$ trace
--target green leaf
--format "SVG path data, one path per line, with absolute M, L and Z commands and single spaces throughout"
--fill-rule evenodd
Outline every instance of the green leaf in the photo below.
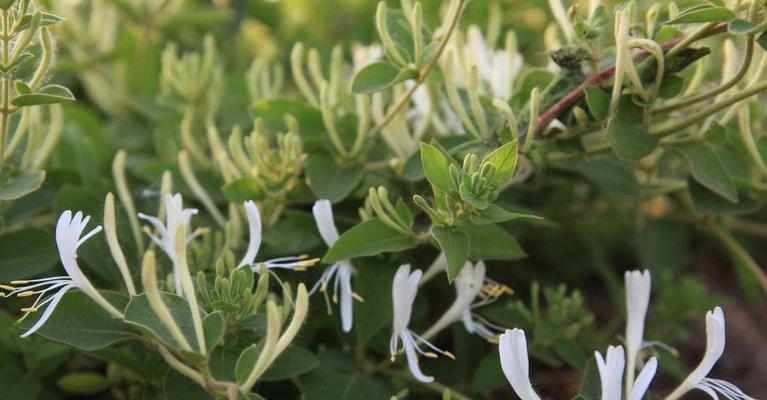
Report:
M 725 167 L 716 152 L 704 143 L 698 142 L 694 142 L 674 147 L 677 151 L 681 152 L 688 161 L 692 175 L 699 183 L 731 202 L 736 202 L 738 199 L 736 186 L 730 177 Z
M 740 35 L 746 35 L 753 32 L 751 31 L 755 26 L 749 22 L 739 18 L 737 18 L 729 22 L 728 27 L 728 31 L 733 34 Z
M 37 333 L 50 340 L 68 345 L 84 351 L 94 351 L 111 345 L 119 341 L 136 337 L 135 333 L 129 330 L 125 324 L 115 318 L 82 292 L 74 290 L 66 293 L 50 317 Z M 124 309 L 127 300 L 123 295 L 113 292 L 101 292 L 103 296 L 119 310 Z M 31 315 L 19 325 L 24 329 L 29 329 L 40 317 L 41 311 Z
M 484 157 L 483 161 L 494 166 L 496 170 L 495 174 L 489 180 L 499 187 L 509 181 L 512 177 L 516 168 L 517 164 L 518 150 L 517 152 L 518 144 L 516 139 L 510 142 L 505 144 L 491 153 Z
M 181 352 L 181 348 L 173 337 L 151 308 L 145 294 L 140 294 L 131 298 L 125 311 L 125 321 L 130 324 L 137 326 L 147 331 L 152 334 L 158 339 L 170 347 L 175 349 Z M 161 292 L 162 299 L 176 322 L 189 345 L 196 351 L 199 350 L 189 303 L 183 298 L 174 294 Z M 206 318 L 206 313 L 200 309 L 201 317 Z
M 736 202 L 732 202 L 705 187 L 694 179 L 690 178 L 688 181 L 688 188 L 695 211 L 702 214 L 735 215 L 751 214 L 761 208 L 762 203 L 748 198 L 741 198 Z
M 596 400 L 600 398 L 601 394 L 601 387 L 599 373 L 594 359 L 589 359 L 586 364 L 583 371 L 578 397 L 579 399 L 588 400 Z
M 464 266 L 468 258 L 470 250 L 470 244 L 468 236 L 464 232 L 433 226 L 431 230 L 431 234 L 445 254 L 447 262 L 447 271 L 448 279 L 451 283 L 455 279 L 460 271 Z
M 169 400 L 177 400 L 181 399 L 186 400 L 214 400 L 200 385 L 172 369 L 169 369 L 166 375 L 163 385 L 164 399 Z
M 17 365 L 5 365 L 0 370 L 0 386 L 3 390 L 3 398 L 17 400 L 33 400 L 38 399 L 41 392 L 42 387 L 41 383 L 38 379 L 23 371 Z
M 709 143 L 716 145 L 722 144 L 726 141 L 727 137 L 727 132 L 725 128 L 716 122 L 713 122 L 708 129 L 704 134 L 704 139 Z
M 36 92 L 28 94 L 22 94 L 15 97 L 11 100 L 12 105 L 19 107 L 42 105 L 57 104 L 66 102 L 75 101 L 75 98 L 69 89 L 63 86 L 54 84 L 50 84 L 40 88 Z
M 306 373 L 317 367 L 319 362 L 315 355 L 308 350 L 302 347 L 294 345 L 289 345 L 275 360 L 271 366 L 270 365 L 260 380 L 265 381 L 273 381 L 289 379 Z
M 233 202 L 241 203 L 248 200 L 258 200 L 263 199 L 264 195 L 263 191 L 257 182 L 252 177 L 245 176 L 223 186 L 221 190 L 227 198 L 229 200 Z
M 664 22 L 667 24 L 679 24 L 730 21 L 736 17 L 735 13 L 729 9 L 725 7 L 706 5 L 698 5 L 700 6 L 695 6 L 681 12 L 676 17 Z
M 9 201 L 18 199 L 40 188 L 44 180 L 46 175 L 45 171 L 27 171 L 3 183 L 0 187 L 0 200 L 5 201 Z
M 206 347 L 209 352 L 223 342 L 225 331 L 225 323 L 223 315 L 221 312 L 213 312 L 203 319 L 203 329 L 205 337 Z
M 20 80 L 15 80 L 14 85 L 15 89 L 18 94 L 28 94 L 32 93 L 31 89 L 30 88 L 24 81 Z
M 390 227 L 377 218 L 373 218 L 357 225 L 342 234 L 336 242 L 328 251 L 322 260 L 327 263 L 331 263 L 346 259 L 376 255 L 385 252 L 394 252 L 406 250 L 415 247 L 416 244 L 412 238 Z
M 685 79 L 676 75 L 672 74 L 668 74 L 664 76 L 658 93 L 661 98 L 666 99 L 670 99 L 674 98 L 679 95 L 682 91 L 684 87 Z
M 53 236 L 49 231 L 32 227 L 0 234 L 0 283 L 29 278 L 48 270 L 53 267 L 58 259 L 58 255 Z
M 609 120 L 607 126 L 608 138 L 614 152 L 621 159 L 633 161 L 638 160 L 648 155 L 656 148 L 658 140 L 647 132 L 645 128 L 643 119 L 644 109 L 634 103 L 629 95 L 623 95 L 620 100 L 614 115 Z
M 609 113 L 610 97 L 606 94 L 604 90 L 597 86 L 588 86 L 583 89 L 589 109 L 594 117 L 598 120 L 603 120 L 607 117 Z
M 391 323 L 392 301 L 365 301 L 355 303 L 353 310 L 354 317 L 353 330 L 357 338 L 358 343 L 367 343 L 373 336 Z M 389 265 L 377 265 L 365 265 L 364 260 L 355 262 L 355 266 L 363 272 L 355 276 L 354 289 L 364 299 L 384 299 L 391 295 L 391 287 L 380 282 L 391 282 L 397 269 Z
M 303 393 L 307 399 L 316 400 L 390 400 L 394 392 L 372 374 L 367 373 L 357 368 L 347 355 L 337 351 L 329 351 L 319 356 L 320 366 L 301 378 Z
M 767 50 L 767 32 L 762 32 L 764 33 L 760 34 L 756 40 L 756 42 L 763 50 Z
M 498 225 L 485 225 L 481 226 L 473 225 L 468 225 L 461 228 L 461 231 L 468 235 L 470 243 L 470 252 L 469 257 L 474 260 L 512 260 L 524 257 L 526 254 L 514 237 Z
M 82 396 L 93 396 L 106 390 L 110 385 L 110 383 L 104 375 L 92 372 L 70 372 L 60 377 L 56 383 L 59 388 L 67 393 Z
M 239 356 L 235 365 L 235 378 L 238 384 L 244 383 L 253 369 L 256 363 L 259 352 L 258 347 L 254 344 L 253 344 L 242 351 Z
M 470 217 L 471 221 L 476 225 L 485 225 L 511 221 L 520 218 L 524 218 L 543 219 L 543 218 L 535 215 L 515 213 L 506 210 L 499 206 L 494 204 L 490 204 L 485 209 L 480 211 L 476 214 L 472 214 Z
M 576 168 L 580 173 L 599 187 L 610 196 L 623 200 L 637 200 L 641 198 L 641 192 L 631 164 L 608 155 L 604 155 L 591 158 L 588 162 Z
M 496 349 L 482 359 L 475 369 L 472 381 L 472 388 L 478 392 L 484 392 L 491 391 L 508 386 L 508 381 L 503 373 L 500 361 L 500 355 L 497 349 Z
M 58 24 L 64 21 L 64 18 L 58 16 L 53 14 L 42 12 L 40 21 L 39 26 L 46 26 Z M 18 27 L 18 31 L 24 30 L 29 28 L 31 21 L 32 23 L 33 14 L 27 14 L 22 16 L 17 23 Z
M 309 187 L 316 196 L 321 199 L 327 199 L 332 203 L 336 203 L 346 198 L 362 180 L 365 174 L 365 170 L 363 166 L 354 164 L 341 167 L 337 165 L 330 156 L 324 153 L 318 153 L 313 155 L 308 159 L 305 170 Z
M 447 156 L 441 151 L 432 145 L 425 143 L 421 143 L 421 160 L 425 176 L 432 186 L 446 193 L 453 193 L 457 191 L 455 183 L 451 177 L 449 171 L 450 162 Z
M 367 65 L 358 71 L 354 76 L 351 85 L 351 89 L 354 94 L 362 94 L 373 93 L 389 87 L 396 83 L 401 73 L 399 68 L 385 61 L 379 61 Z

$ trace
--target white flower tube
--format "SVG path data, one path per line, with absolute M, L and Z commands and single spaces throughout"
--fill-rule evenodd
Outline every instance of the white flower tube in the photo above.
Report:
M 500 336 L 499 345 L 500 358 L 502 369 L 507 379 L 511 385 L 514 391 L 521 400 L 541 400 L 533 388 L 529 378 L 529 364 L 527 351 L 526 338 L 523 330 L 515 328 L 507 331 Z
M 694 389 L 698 389 L 705 392 L 714 399 L 718 400 L 718 393 L 722 394 L 728 399 L 738 399 L 753 400 L 753 398 L 744 393 L 734 385 L 728 382 L 722 380 L 707 378 L 707 376 L 723 353 L 725 346 L 725 322 L 723 312 L 719 306 L 706 314 L 706 349 L 703 357 L 700 363 L 674 391 L 666 397 L 666 400 L 676 400 L 688 392 Z
M 651 289 L 651 277 L 649 271 L 645 270 L 643 271 L 627 271 L 624 276 L 626 295 L 627 318 L 625 338 L 626 350 L 626 359 L 627 363 L 626 370 L 625 386 L 627 391 L 634 386 L 634 377 L 639 352 L 642 347 L 643 339 L 644 325 L 650 297 Z
M 600 376 L 601 384 L 601 399 L 620 400 L 622 395 L 621 386 L 622 388 L 622 379 L 625 363 L 625 356 L 622 346 L 609 346 L 606 355 L 606 361 L 602 356 L 600 352 L 595 352 L 595 356 Z

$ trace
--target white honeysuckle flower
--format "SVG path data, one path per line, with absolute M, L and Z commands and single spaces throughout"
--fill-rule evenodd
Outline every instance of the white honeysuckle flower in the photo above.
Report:
M 497 337 L 506 329 L 498 325 L 492 323 L 481 316 L 473 312 L 473 309 L 492 303 L 504 294 L 512 292 L 508 287 L 486 277 L 486 268 L 484 262 L 480 261 L 475 264 L 468 261 L 461 270 L 455 280 L 456 298 L 452 305 L 432 327 L 424 333 L 423 337 L 429 339 L 455 321 L 461 320 L 469 333 L 475 333 L 488 341 L 495 342 Z M 477 296 L 481 299 L 475 303 Z
M 500 359 L 503 372 L 512 387 L 514 391 L 521 400 L 541 400 L 533 388 L 529 378 L 529 365 L 525 333 L 522 329 L 514 328 L 501 335 L 499 341 L 499 347 Z
M 138 213 L 138 217 L 147 221 L 154 227 L 156 234 L 151 233 L 149 229 L 145 227 L 145 231 L 152 241 L 158 245 L 169 258 L 173 264 L 174 285 L 178 295 L 183 295 L 181 280 L 181 276 L 177 271 L 176 265 L 175 242 L 175 238 L 178 226 L 182 226 L 186 236 L 186 244 L 204 231 L 199 229 L 192 233 L 189 232 L 190 228 L 191 217 L 199 212 L 193 208 L 183 208 L 183 199 L 180 193 L 174 195 L 167 195 L 165 199 L 165 208 L 166 218 L 164 223 L 159 217 L 151 216 L 142 213 Z
M 724 314 L 719 306 L 713 310 L 706 313 L 706 350 L 700 363 L 672 393 L 667 396 L 665 400 L 675 400 L 694 389 L 702 390 L 715 400 L 719 399 L 717 393 L 730 400 L 756 400 L 744 393 L 734 385 L 725 381 L 706 377 L 724 352 L 726 339 Z
M 480 28 L 476 25 L 472 25 L 467 29 L 465 49 L 465 56 L 470 59 L 476 65 L 481 79 L 486 82 L 491 91 L 490 95 L 494 98 L 500 98 L 507 101 L 512 95 L 513 82 L 516 78 L 521 70 L 523 62 L 522 57 L 516 54 L 512 54 L 509 49 L 503 50 L 496 50 L 488 48 Z
M 418 359 L 418 354 L 432 358 L 437 357 L 436 353 L 442 354 L 454 358 L 449 352 L 441 350 L 416 334 L 408 328 L 411 316 L 413 304 L 418 290 L 418 285 L 423 273 L 419 268 L 411 273 L 409 263 L 400 266 L 394 277 L 392 287 L 393 315 L 393 332 L 390 341 L 390 348 L 391 360 L 394 361 L 399 350 L 399 341 L 401 340 L 411 374 L 419 381 L 428 383 L 433 381 L 433 377 L 425 375 L 420 369 Z M 420 350 L 419 343 L 424 344 L 434 352 Z
M 342 325 L 343 332 L 348 332 L 352 329 L 353 318 L 352 307 L 354 297 L 361 301 L 361 298 L 353 292 L 351 283 L 352 265 L 348 260 L 341 260 L 326 268 L 320 279 L 311 290 L 310 295 L 318 290 L 323 293 L 330 313 L 330 303 L 328 299 L 327 288 L 332 279 L 333 281 L 333 302 L 337 303 L 339 299 L 338 295 L 340 290 L 340 305 Z M 338 240 L 339 236 L 337 229 L 334 222 L 332 207 L 330 201 L 325 199 L 316 201 L 312 209 L 314 219 L 321 236 L 329 248 Z
M 309 259 L 307 255 L 290 256 L 275 258 L 260 262 L 256 262 L 256 258 L 262 241 L 262 226 L 259 209 L 254 201 L 248 200 L 243 203 L 247 215 L 249 230 L 249 243 L 245 254 L 242 260 L 240 261 L 239 266 L 249 266 L 255 272 L 259 272 L 262 264 L 268 269 L 288 269 L 298 271 L 302 271 L 311 266 L 317 263 L 320 259 Z
M 620 400 L 622 395 L 622 385 L 625 362 L 625 358 L 624 351 L 622 346 L 609 346 L 606 355 L 606 361 L 602 356 L 600 352 L 596 351 L 595 356 L 600 377 L 601 385 L 601 399 Z
M 38 295 L 32 306 L 21 309 L 25 313 L 21 319 L 25 318 L 31 313 L 46 305 L 47 307 L 37 322 L 20 337 L 27 337 L 42 327 L 52 314 L 67 291 L 75 288 L 79 289 L 112 315 L 117 318 L 122 318 L 123 314 L 119 311 L 101 295 L 82 272 L 77 262 L 77 249 L 88 239 L 102 230 L 102 226 L 97 226 L 83 236 L 83 231 L 90 220 L 90 216 L 84 216 L 81 211 L 73 215 L 68 209 L 59 217 L 56 227 L 56 241 L 61 261 L 63 265 L 67 275 L 37 279 L 12 281 L 10 285 L 0 285 L 2 289 L 10 291 L 9 293 L 1 293 L 2 297 L 10 297 L 14 295 L 18 297 L 29 297 Z
M 651 291 L 651 278 L 649 270 L 639 271 L 626 271 L 624 277 L 626 296 L 627 320 L 625 337 L 627 366 L 626 367 L 626 389 L 633 387 L 635 369 L 638 361 L 639 352 L 643 345 L 643 340 L 644 324 L 649 303 Z

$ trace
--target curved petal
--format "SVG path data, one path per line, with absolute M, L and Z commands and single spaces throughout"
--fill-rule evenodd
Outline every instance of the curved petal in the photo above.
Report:
M 239 265 L 252 265 L 254 262 L 259 250 L 262 238 L 262 226 L 259 211 L 254 201 L 246 201 L 244 204 L 247 214 L 249 229 L 249 244 L 245 255 L 240 262 Z
M 316 225 L 323 239 L 328 246 L 332 246 L 340 237 L 334 222 L 332 208 L 330 201 L 324 199 L 316 201 L 313 206 L 312 210 Z

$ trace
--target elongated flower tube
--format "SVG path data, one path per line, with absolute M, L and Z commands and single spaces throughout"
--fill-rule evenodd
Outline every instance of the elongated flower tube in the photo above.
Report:
M 14 295 L 21 297 L 37 296 L 32 306 L 21 309 L 24 313 L 22 320 L 31 313 L 46 305 L 47 307 L 37 322 L 20 337 L 27 337 L 39 330 L 50 317 L 67 291 L 75 288 L 79 289 L 116 318 L 123 318 L 123 314 L 118 310 L 101 295 L 82 272 L 76 260 L 78 247 L 91 237 L 101 231 L 102 227 L 98 226 L 83 236 L 83 231 L 90 220 L 90 216 L 84 216 L 81 211 L 73 215 L 71 211 L 67 210 L 59 217 L 56 227 L 56 241 L 61 261 L 63 265 L 67 275 L 37 279 L 12 281 L 11 286 L 3 284 L 0 288 L 10 291 L 1 297 L 10 297 Z
M 328 298 L 327 289 L 330 282 L 333 281 L 333 302 L 338 303 L 340 290 L 340 304 L 342 327 L 345 333 L 351 330 L 353 322 L 353 314 L 352 307 L 354 298 L 360 298 L 353 292 L 351 283 L 352 265 L 348 260 L 341 260 L 326 268 L 320 279 L 311 290 L 310 294 L 314 294 L 318 290 L 323 293 L 330 313 L 330 306 Z M 337 229 L 334 222 L 332 208 L 330 201 L 326 200 L 320 200 L 314 203 L 312 210 L 316 224 L 321 236 L 329 248 L 338 240 L 339 236 Z
M 413 332 L 408 327 L 411 316 L 413 303 L 415 299 L 422 274 L 422 270 L 416 270 L 411 273 L 409 264 L 404 264 L 399 268 L 394 277 L 392 287 L 393 313 L 393 332 L 390 342 L 390 348 L 391 360 L 394 361 L 399 350 L 399 341 L 401 340 L 411 374 L 420 382 L 428 383 L 434 381 L 433 377 L 423 374 L 418 363 L 418 354 L 435 359 L 438 353 L 454 358 L 449 352 L 441 350 Z M 420 350 L 419 342 L 435 352 Z
M 626 350 L 626 370 L 625 385 L 627 393 L 630 388 L 634 385 L 634 376 L 636 365 L 638 361 L 638 354 L 642 346 L 643 340 L 644 324 L 649 303 L 651 288 L 651 279 L 650 272 L 646 270 L 644 271 L 627 271 L 624 276 L 626 295 L 627 318 L 625 338 Z
M 512 292 L 509 288 L 485 277 L 486 269 L 484 262 L 480 261 L 475 264 L 467 262 L 461 270 L 454 283 L 456 290 L 456 299 L 450 307 L 434 325 L 423 334 L 424 338 L 428 340 L 455 321 L 461 320 L 469 333 L 474 333 L 491 342 L 496 342 L 498 337 L 505 329 L 490 322 L 472 311 L 473 309 L 492 303 L 504 294 Z M 479 301 L 475 302 L 476 297 L 480 297 Z
M 163 250 L 173 263 L 174 286 L 178 295 L 183 295 L 183 290 L 181 282 L 181 277 L 178 271 L 175 243 L 175 237 L 178 231 L 178 226 L 182 226 L 185 237 L 186 244 L 203 231 L 198 230 L 193 233 L 189 233 L 190 220 L 193 215 L 197 214 L 198 210 L 191 208 L 183 208 L 183 200 L 180 194 L 165 197 L 165 206 L 166 218 L 165 222 L 156 217 L 139 213 L 138 216 L 152 224 L 156 231 L 156 235 L 145 229 L 151 240 L 154 242 Z
M 725 346 L 725 322 L 723 312 L 719 306 L 706 314 L 706 349 L 703 358 L 699 364 L 673 392 L 666 397 L 666 400 L 675 400 L 681 397 L 688 392 L 694 389 L 702 390 L 712 398 L 718 400 L 717 392 L 728 399 L 747 400 L 755 400 L 744 393 L 734 385 L 728 382 L 721 380 L 709 378 L 707 376 L 723 353 Z
M 262 225 L 259 211 L 255 202 L 250 200 L 243 203 L 247 214 L 249 230 L 249 243 L 245 255 L 239 264 L 240 266 L 249 265 L 254 272 L 259 272 L 261 264 L 265 265 L 267 269 L 273 269 L 277 268 L 286 269 L 291 269 L 297 271 L 301 271 L 316 264 L 320 259 L 309 259 L 306 255 L 282 257 L 260 262 L 255 261 L 259 251 L 262 239 Z
M 595 356 L 601 380 L 601 399 L 620 400 L 622 396 L 622 385 L 625 362 L 625 355 L 622 346 L 609 346 L 606 355 L 606 361 L 600 352 L 596 351 Z
M 514 391 L 521 400 L 540 400 L 540 398 L 534 390 L 529 378 L 529 365 L 525 333 L 522 329 L 514 328 L 501 335 L 499 341 L 499 350 L 502 369 L 507 379 L 511 385 Z

